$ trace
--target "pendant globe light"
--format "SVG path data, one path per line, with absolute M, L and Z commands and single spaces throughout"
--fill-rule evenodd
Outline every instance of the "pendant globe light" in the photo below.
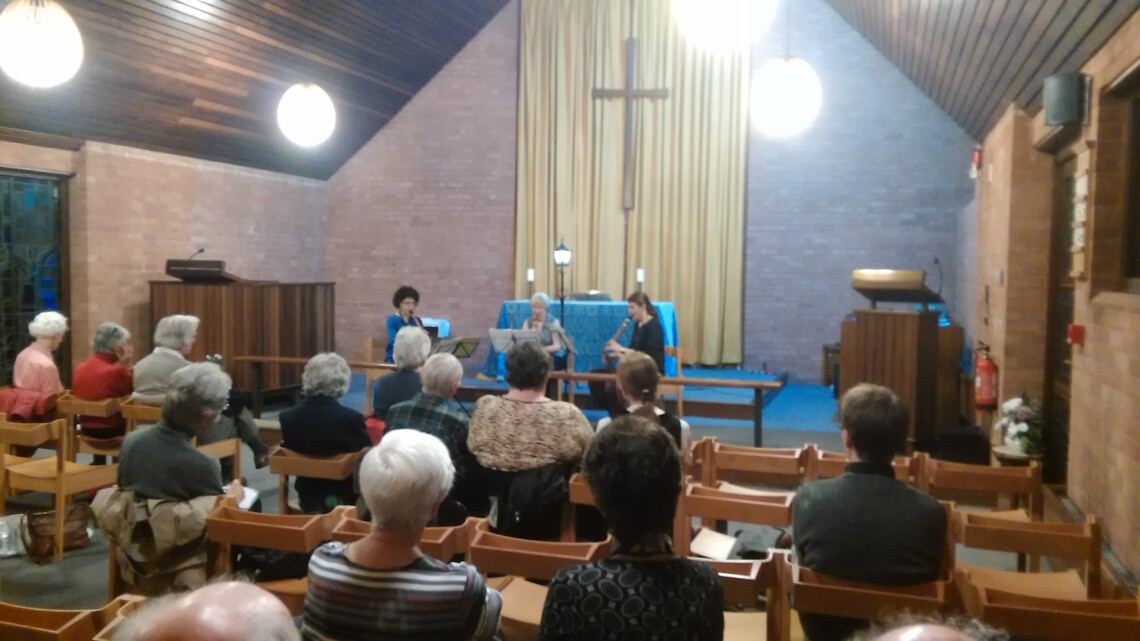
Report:
M 746 50 L 763 35 L 774 19 L 778 5 L 778 0 L 672 0 L 672 12 L 674 21 L 683 37 L 695 47 L 709 51 L 726 52 L 736 50 Z
M 787 37 L 785 55 L 768 60 L 753 76 L 751 101 L 751 113 L 753 125 L 765 136 L 776 138 L 785 138 L 793 136 L 805 130 L 818 115 L 822 104 L 822 89 L 818 76 L 809 64 L 802 59 L 790 55 L 791 23 L 791 1 L 787 5 Z
M 84 54 L 82 38 L 76 24 L 64 8 L 53 0 L 12 0 L 0 14 L 0 69 L 16 82 L 35 88 L 48 88 L 64 83 L 75 75 L 82 63 Z
M 328 94 L 318 85 L 310 83 L 298 83 L 289 88 L 283 95 L 278 105 L 277 116 L 280 129 L 289 140 L 302 147 L 311 147 L 321 144 L 331 136 L 336 124 L 336 113 L 334 105 Z

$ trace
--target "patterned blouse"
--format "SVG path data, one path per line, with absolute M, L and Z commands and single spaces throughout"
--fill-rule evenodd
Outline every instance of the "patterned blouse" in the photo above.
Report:
M 687 558 L 671 558 L 658 560 L 609 559 L 562 569 L 551 582 L 541 620 L 540 637 L 543 641 L 592 641 L 637 639 L 641 641 L 666 640 L 720 641 L 724 635 L 723 589 L 715 570 L 707 564 Z
M 575 463 L 580 461 L 593 434 L 588 421 L 579 409 L 570 403 L 560 401 L 530 402 L 515 401 L 495 396 L 484 396 L 478 400 L 470 422 L 467 440 L 468 448 L 482 466 L 503 471 L 517 471 L 534 469 L 554 462 Z

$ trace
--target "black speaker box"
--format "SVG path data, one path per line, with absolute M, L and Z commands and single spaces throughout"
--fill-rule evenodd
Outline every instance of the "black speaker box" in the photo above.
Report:
M 1086 113 L 1086 76 L 1078 73 L 1061 73 L 1050 76 L 1045 79 L 1043 92 L 1044 114 L 1044 123 L 1048 126 L 1056 126 L 1083 123 Z

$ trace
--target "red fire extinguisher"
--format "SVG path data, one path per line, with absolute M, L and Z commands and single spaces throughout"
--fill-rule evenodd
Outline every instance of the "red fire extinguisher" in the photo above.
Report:
M 986 344 L 979 342 L 976 354 L 975 363 L 976 378 L 975 383 L 975 403 L 978 408 L 990 410 L 996 409 L 997 403 L 997 385 L 998 367 L 991 357 L 989 348 Z

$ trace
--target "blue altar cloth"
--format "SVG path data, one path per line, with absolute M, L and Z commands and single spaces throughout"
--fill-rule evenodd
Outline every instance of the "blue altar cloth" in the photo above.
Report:
M 565 301 L 564 328 L 573 341 L 576 350 L 574 371 L 583 372 L 604 367 L 603 347 L 628 315 L 628 307 L 625 301 L 606 302 L 594 301 Z M 531 314 L 529 300 L 510 300 L 503 302 L 498 322 L 496 327 L 500 329 L 518 329 Z M 664 331 L 665 345 L 672 346 L 677 345 L 677 327 L 675 309 L 671 302 L 653 302 Z M 499 354 L 492 348 L 485 362 L 482 372 L 485 376 L 494 378 L 500 375 Z M 665 356 L 665 376 L 676 376 L 678 365 L 673 357 Z M 555 299 L 548 310 L 548 317 L 556 319 L 561 319 L 560 303 Z M 631 323 L 617 340 L 627 346 L 631 340 L 633 328 Z

